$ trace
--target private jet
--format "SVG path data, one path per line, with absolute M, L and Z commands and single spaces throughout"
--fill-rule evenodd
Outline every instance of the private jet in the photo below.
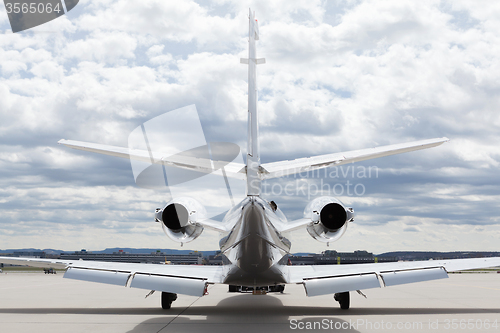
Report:
M 288 265 L 291 243 L 286 236 L 290 231 L 305 230 L 316 242 L 331 243 L 342 237 L 355 216 L 353 209 L 344 205 L 340 200 L 330 196 L 317 197 L 305 205 L 303 218 L 289 222 L 275 202 L 262 199 L 262 182 L 266 180 L 376 158 L 435 147 L 447 142 L 447 138 L 437 138 L 413 142 L 262 164 L 260 160 L 257 103 L 256 66 L 265 63 L 265 59 L 256 57 L 256 43 L 259 39 L 259 29 L 255 14 L 250 9 L 249 22 L 249 55 L 239 61 L 248 66 L 248 130 L 246 163 L 222 163 L 223 167 L 213 167 L 217 161 L 205 161 L 201 158 L 188 155 L 167 156 L 159 152 L 126 148 L 62 139 L 59 143 L 71 148 L 178 168 L 192 170 L 208 174 L 223 171 L 225 177 L 232 177 L 246 181 L 246 196 L 227 211 L 222 221 L 216 221 L 207 217 L 204 207 L 194 197 L 175 197 L 164 206 L 154 212 L 154 218 L 160 225 L 169 238 L 183 244 L 198 238 L 205 229 L 215 230 L 223 235 L 219 243 L 223 264 L 218 266 L 200 265 L 168 265 L 47 259 L 0 257 L 0 263 L 65 269 L 64 278 L 95 282 L 161 292 L 161 307 L 168 310 L 178 294 L 202 297 L 207 294 L 207 287 L 212 284 L 227 284 L 229 291 L 258 290 L 283 291 L 285 284 L 302 284 L 307 296 L 333 295 L 342 310 L 350 307 L 350 292 L 383 287 L 447 278 L 449 272 L 500 265 L 500 258 L 485 258 L 335 265 Z

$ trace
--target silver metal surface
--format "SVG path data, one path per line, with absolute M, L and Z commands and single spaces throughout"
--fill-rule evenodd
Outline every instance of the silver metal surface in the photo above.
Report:
M 448 275 L 445 269 L 441 267 L 436 268 L 429 268 L 425 269 L 389 272 L 380 273 L 386 286 L 392 286 L 402 284 L 412 283 L 432 280 L 439 279 L 448 278 Z
M 345 276 L 326 278 L 305 280 L 304 285 L 306 290 L 307 296 L 314 296 L 338 293 L 339 292 L 343 292 L 363 289 L 380 288 L 380 283 L 376 274 L 367 274 L 363 275 Z
M 206 282 L 202 279 L 197 279 L 181 278 L 157 275 L 136 274 L 133 278 L 130 286 L 133 288 L 137 288 L 160 291 L 195 296 L 203 296 Z
M 117 285 L 125 286 L 130 275 L 129 273 L 116 272 L 108 271 L 85 269 L 74 268 L 70 268 L 64 273 L 64 278 L 80 280 L 86 281 Z

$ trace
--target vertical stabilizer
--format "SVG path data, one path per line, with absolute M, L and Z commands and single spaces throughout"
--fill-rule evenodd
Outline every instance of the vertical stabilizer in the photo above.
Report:
M 249 59 L 241 59 L 241 63 L 248 64 L 248 136 L 247 159 L 246 167 L 247 169 L 247 195 L 260 195 L 261 187 L 261 181 L 259 175 L 260 161 L 258 131 L 257 97 L 256 70 L 256 65 L 265 63 L 265 59 L 257 59 L 255 41 L 259 39 L 259 34 L 258 23 L 255 17 L 255 13 L 250 10 L 249 13 Z

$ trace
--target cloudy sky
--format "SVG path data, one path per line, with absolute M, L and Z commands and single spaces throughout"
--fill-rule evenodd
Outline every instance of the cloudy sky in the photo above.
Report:
M 257 55 L 266 58 L 266 64 L 258 67 L 259 102 L 262 161 L 269 162 L 445 136 L 452 141 L 437 148 L 368 161 L 325 172 L 269 181 L 265 197 L 276 202 L 289 219 L 300 218 L 308 201 L 320 195 L 333 194 L 358 213 L 342 239 L 329 247 L 341 251 L 363 249 L 377 253 L 399 250 L 499 250 L 500 228 L 500 178 L 498 174 L 500 143 L 500 4 L 492 1 L 328 1 L 169 1 L 83 0 L 65 16 L 28 31 L 12 34 L 3 4 L 0 10 L 0 249 L 25 247 L 99 250 L 109 247 L 178 248 L 152 220 L 154 209 L 165 204 L 170 194 L 164 189 L 153 190 L 136 187 L 129 160 L 72 150 L 56 143 L 62 138 L 127 147 L 129 134 L 143 123 L 166 112 L 192 104 L 196 106 L 207 142 L 234 142 L 246 150 L 247 69 L 238 59 L 247 56 L 248 6 L 255 10 L 260 28 Z M 304 230 L 293 233 L 293 251 L 319 252 L 328 248 L 311 239 Z M 216 250 L 218 234 L 208 232 L 184 248 L 200 250 Z M 273 193 L 289 183 L 303 190 L 292 193 Z M 193 196 L 208 197 L 201 191 L 194 191 Z

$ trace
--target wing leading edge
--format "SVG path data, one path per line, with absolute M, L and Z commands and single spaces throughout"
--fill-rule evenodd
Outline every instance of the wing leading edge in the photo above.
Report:
M 360 264 L 347 265 L 287 266 L 289 275 L 290 283 L 303 283 L 308 296 L 316 296 L 357 290 L 384 287 L 447 278 L 449 272 L 472 269 L 500 266 L 500 257 L 491 258 L 438 260 L 386 263 Z
M 34 267 L 50 267 L 60 269 L 67 269 L 64 275 L 65 278 L 116 285 L 120 285 L 126 287 L 160 291 L 195 296 L 203 296 L 207 283 L 222 283 L 223 277 L 223 273 L 222 266 L 200 266 L 145 264 L 133 263 L 104 262 L 77 260 L 74 261 L 68 260 L 0 257 L 0 263 L 19 265 L 26 265 Z
M 285 176 L 302 172 L 306 172 L 333 166 L 337 166 L 350 163 L 387 156 L 434 147 L 438 146 L 450 140 L 444 137 L 406 143 L 390 145 L 373 148 L 364 149 L 346 152 L 337 153 L 322 155 L 306 158 L 269 163 L 262 165 L 261 179 L 268 179 Z
M 159 152 L 136 149 L 132 149 L 114 146 L 92 143 L 70 140 L 60 139 L 58 143 L 74 149 L 107 155 L 117 157 L 130 159 L 155 164 L 160 164 L 173 167 L 210 174 L 214 174 L 223 175 L 220 169 L 214 170 L 210 165 L 224 164 L 224 172 L 226 176 L 237 179 L 246 180 L 245 166 L 239 163 L 233 162 L 228 164 L 218 161 L 213 161 L 208 159 L 196 157 L 177 154 L 178 155 L 168 156 Z

